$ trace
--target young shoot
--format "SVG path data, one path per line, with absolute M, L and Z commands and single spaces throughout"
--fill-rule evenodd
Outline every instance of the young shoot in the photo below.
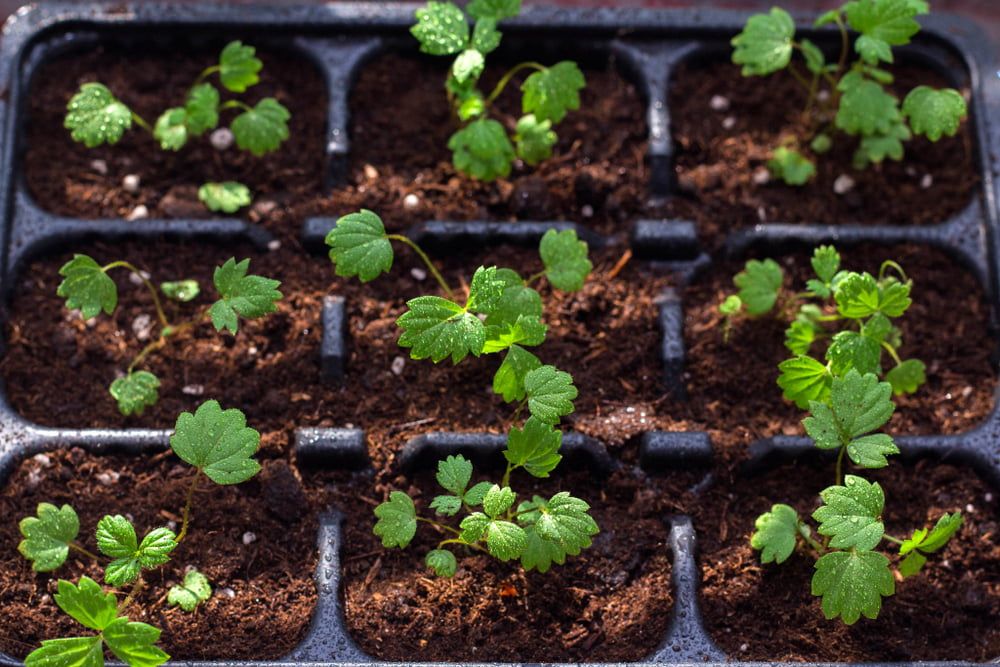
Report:
M 189 302 L 199 296 L 201 289 L 196 280 L 184 280 L 161 283 L 159 291 L 144 272 L 127 261 L 119 260 L 103 265 L 86 255 L 77 254 L 58 271 L 64 278 L 57 290 L 58 296 L 65 298 L 67 309 L 79 311 L 84 319 L 90 319 L 102 313 L 113 315 L 118 303 L 118 287 L 108 272 L 119 268 L 127 270 L 139 278 L 151 297 L 158 321 L 157 333 L 132 360 L 122 375 L 111 383 L 109 391 L 122 415 L 140 414 L 158 401 L 160 381 L 154 374 L 140 368 L 150 355 L 166 347 L 179 333 L 195 328 L 208 318 L 217 331 L 229 330 L 233 335 L 238 332 L 240 318 L 253 319 L 262 317 L 277 310 L 276 302 L 283 297 L 278 290 L 279 281 L 256 275 L 247 275 L 250 259 L 238 262 L 232 257 L 214 271 L 213 282 L 219 298 L 189 318 L 179 321 L 170 320 L 159 293 L 170 300 L 182 303 Z
M 84 575 L 77 584 L 60 579 L 54 599 L 62 611 L 96 634 L 46 640 L 24 660 L 26 667 L 51 667 L 55 665 L 103 666 L 105 648 L 131 667 L 157 667 L 170 657 L 156 646 L 161 631 L 151 625 L 130 621 L 125 612 L 147 584 L 145 575 L 165 564 L 189 533 L 195 494 L 204 478 L 219 485 L 239 484 L 255 476 L 261 467 L 253 457 L 259 447 L 260 433 L 247 426 L 244 414 L 236 409 L 223 410 L 216 400 L 205 401 L 194 413 L 181 413 L 170 441 L 172 453 L 193 468 L 187 488 L 179 533 L 169 526 L 149 530 L 140 541 L 134 523 L 123 515 L 106 515 L 98 522 L 94 536 L 99 554 L 88 549 L 78 540 L 80 528 L 79 516 L 69 504 L 58 507 L 44 502 L 38 505 L 37 516 L 23 518 L 18 526 L 23 537 L 17 548 L 37 572 L 50 572 L 59 568 L 71 555 L 95 562 L 103 568 L 105 585 L 128 590 L 120 602 L 115 592 L 105 592 L 99 583 Z M 190 612 L 212 595 L 208 578 L 193 569 L 186 575 L 182 584 L 169 589 L 167 603 Z
M 420 296 L 407 302 L 407 311 L 396 321 L 402 332 L 398 343 L 415 359 L 430 359 L 435 363 L 449 358 L 456 364 L 469 355 L 505 354 L 494 376 L 492 389 L 507 402 L 516 403 L 505 448 L 506 470 L 497 483 L 482 481 L 472 485 L 473 465 L 461 456 L 450 456 L 439 462 L 437 480 L 447 493 L 435 497 L 428 508 L 434 516 L 418 516 L 416 504 L 404 491 L 394 491 L 375 511 L 377 522 L 373 530 L 385 547 L 407 547 L 415 535 L 418 523 L 430 525 L 443 539 L 426 555 L 425 564 L 439 576 L 454 576 L 457 566 L 456 552 L 480 551 L 504 561 L 519 560 L 523 568 L 543 571 L 588 547 L 598 530 L 586 502 L 562 491 L 547 499 L 536 496 L 519 503 L 510 485 L 512 473 L 520 469 L 535 477 L 547 477 L 561 460 L 562 432 L 556 428 L 562 416 L 572 413 L 578 392 L 569 374 L 543 362 L 528 349 L 544 342 L 548 329 L 543 320 L 543 300 L 533 285 L 543 279 L 563 292 L 580 290 L 592 268 L 587 247 L 572 230 L 545 232 L 539 248 L 543 269 L 526 279 L 512 268 L 478 267 L 461 300 L 422 250 L 406 237 L 386 234 L 381 219 L 371 211 L 364 210 L 341 218 L 326 239 L 337 274 L 366 282 L 391 269 L 394 256 L 392 241 L 403 243 L 415 251 L 435 277 L 446 297 L 434 295 Z M 529 417 L 518 427 L 518 418 L 526 407 Z M 447 522 L 460 514 L 465 515 L 456 526 Z
M 909 91 L 902 102 L 888 89 L 895 77 L 882 66 L 894 64 L 893 47 L 907 44 L 921 28 L 915 17 L 930 12 L 925 0 L 853 0 L 820 15 L 812 27 L 835 25 L 841 40 L 836 60 L 828 62 L 825 52 L 807 38 L 797 39 L 794 21 L 786 11 L 776 6 L 768 12 L 751 16 L 742 31 L 732 39 L 732 62 L 742 66 L 743 76 L 765 76 L 786 69 L 807 93 L 801 133 L 784 137 L 780 146 L 776 147 L 768 166 L 772 173 L 789 185 L 803 185 L 815 175 L 814 157 L 828 152 L 834 140 L 845 141 L 838 133 L 857 139 L 853 162 L 858 170 L 887 159 L 902 160 L 905 142 L 919 134 L 935 142 L 943 136 L 954 136 L 967 113 L 966 101 L 958 90 L 921 85 Z M 797 52 L 802 63 L 792 57 Z
M 218 63 L 205 69 L 189 89 L 183 105 L 167 109 L 151 124 L 115 96 L 111 90 L 99 82 L 84 83 L 68 104 L 64 124 L 74 140 L 92 149 L 105 143 L 115 145 L 134 124 L 151 134 L 163 150 L 180 151 L 190 140 L 218 128 L 222 114 L 236 113 L 229 126 L 238 147 L 258 156 L 277 150 L 289 135 L 287 123 L 291 116 L 288 110 L 273 97 L 262 98 L 252 106 L 236 97 L 223 101 L 219 90 L 211 81 L 213 75 L 227 92 L 239 94 L 258 83 L 263 63 L 256 56 L 254 47 L 233 40 L 222 50 Z M 232 181 L 223 183 L 207 183 L 199 191 L 199 197 L 209 210 L 232 213 L 251 202 L 250 190 L 241 184 Z
M 533 166 L 551 157 L 557 136 L 552 127 L 562 121 L 568 111 L 578 109 L 580 105 L 579 91 L 587 84 L 577 64 L 571 61 L 562 61 L 550 67 L 534 62 L 522 62 L 509 69 L 490 92 L 484 94 L 477 85 L 485 67 L 485 57 L 499 46 L 502 34 L 496 27 L 500 21 L 515 16 L 520 12 L 521 0 L 472 0 L 464 10 L 475 23 L 471 30 L 465 13 L 454 3 L 432 0 L 416 12 L 417 21 L 410 33 L 419 41 L 422 52 L 438 56 L 455 56 L 445 86 L 458 129 L 448 141 L 456 170 L 477 179 L 489 181 L 508 176 L 515 158 Z M 493 117 L 493 104 L 515 77 L 524 72 L 530 72 L 521 85 L 523 114 L 511 128 Z

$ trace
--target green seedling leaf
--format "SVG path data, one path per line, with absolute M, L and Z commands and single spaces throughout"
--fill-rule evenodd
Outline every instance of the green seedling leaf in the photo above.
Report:
M 945 514 L 939 518 L 932 530 L 924 529 L 915 530 L 911 538 L 904 540 L 899 549 L 900 555 L 906 555 L 916 550 L 922 551 L 928 554 L 935 553 L 945 546 L 952 536 L 959 530 L 964 520 L 960 511 L 950 514 Z
M 421 296 L 407 302 L 408 310 L 399 317 L 396 323 L 403 331 L 398 342 L 400 347 L 411 348 L 410 355 L 415 360 L 428 358 L 437 363 L 450 356 L 453 364 L 457 364 L 469 354 L 477 357 L 482 353 L 486 339 L 485 326 L 479 318 L 461 306 L 447 299 L 434 296 Z
M 483 55 L 478 49 L 470 48 L 462 52 L 455 60 L 451 70 L 451 74 L 459 84 L 463 84 L 467 82 L 474 81 L 481 75 L 485 66 L 485 60 Z
M 431 0 L 426 6 L 415 11 L 417 23 L 411 27 L 410 32 L 420 43 L 420 50 L 431 55 L 453 55 L 464 49 L 469 40 L 469 27 L 461 10 L 451 2 L 439 2 Z
M 520 558 L 521 565 L 527 571 L 535 569 L 544 574 L 551 568 L 552 563 L 565 564 L 565 554 L 559 550 L 558 546 L 551 541 L 543 539 L 539 534 L 535 526 L 531 524 L 524 527 L 526 538 L 526 544 Z M 542 500 L 536 496 L 536 500 Z
M 383 546 L 387 548 L 397 547 L 405 548 L 415 535 L 417 524 L 415 507 L 411 498 L 405 493 L 393 490 L 390 494 L 390 499 L 376 507 L 374 513 L 378 520 L 375 525 L 373 531 L 375 535 L 381 538 Z
M 527 346 L 536 346 L 544 342 L 547 331 L 547 326 L 535 317 L 528 317 L 521 315 L 513 324 L 487 326 L 487 337 L 483 349 L 483 353 L 494 353 L 507 349 L 516 344 Z
M 84 83 L 68 104 L 64 127 L 70 130 L 73 140 L 84 143 L 88 148 L 94 148 L 104 143 L 115 144 L 132 125 L 132 112 L 128 107 L 116 98 L 107 87 L 99 83 Z
M 526 395 L 524 380 L 529 373 L 541 367 L 541 361 L 533 354 L 516 344 L 511 345 L 502 363 L 496 372 L 493 382 L 493 391 L 501 395 L 506 402 L 519 401 L 524 399 Z
M 104 663 L 103 641 L 100 635 L 43 640 L 41 646 L 30 653 L 25 660 L 25 667 L 103 667 Z
M 545 365 L 527 373 L 524 379 L 524 385 L 530 413 L 542 422 L 555 425 L 559 421 L 560 417 L 572 413 L 574 409 L 573 402 L 578 394 L 571 375 L 550 365 Z
M 476 484 L 465 493 L 464 502 L 468 505 L 473 507 L 482 505 L 486 494 L 493 485 L 489 482 L 481 482 Z
M 902 159 L 904 152 L 903 142 L 911 138 L 910 129 L 900 120 L 891 125 L 888 133 L 863 136 L 853 157 L 854 167 L 862 169 L 873 163 L 878 164 L 887 158 L 897 161 Z
M 789 185 L 797 186 L 805 184 L 815 176 L 816 171 L 814 163 L 796 150 L 782 146 L 774 150 L 773 156 L 767 163 L 767 167 L 772 174 Z
M 886 382 L 880 382 L 874 374 L 861 375 L 853 368 L 843 377 L 833 379 L 829 404 L 813 400 L 809 405 L 811 415 L 802 422 L 819 449 L 838 449 L 846 446 L 848 455 L 858 465 L 869 468 L 883 467 L 888 464 L 885 455 L 899 453 L 898 448 L 889 436 L 880 434 L 863 437 L 884 425 L 892 415 L 895 407 L 890 398 L 891 386 Z
M 498 277 L 496 267 L 488 267 L 479 266 L 475 272 L 471 281 L 466 309 L 477 313 L 488 314 L 493 311 L 508 284 L 503 277 Z
M 533 415 L 525 423 L 523 429 L 512 427 L 508 436 L 507 447 L 504 453 L 505 458 L 515 468 L 522 467 L 532 476 L 541 478 L 548 477 L 550 472 L 556 468 L 563 457 L 558 453 L 562 443 L 562 433 Z
M 527 536 L 523 528 L 513 523 L 499 519 L 492 518 L 478 511 L 464 518 L 460 525 L 462 532 L 461 538 L 466 542 L 471 544 L 481 540 L 485 540 L 489 553 L 501 561 L 508 561 L 519 557 L 527 545 Z M 493 490 L 500 488 L 495 486 L 491 490 L 494 494 L 501 493 Z M 504 502 L 508 496 L 504 495 Z
M 436 514 L 444 516 L 453 516 L 459 512 L 462 506 L 462 498 L 451 495 L 437 495 L 431 502 L 429 507 L 434 510 Z
M 497 20 L 492 18 L 479 18 L 476 23 L 473 31 L 472 42 L 472 47 L 484 55 L 486 55 L 495 50 L 499 45 L 503 34 L 497 30 Z
M 116 400 L 120 413 L 125 416 L 129 416 L 133 414 L 141 415 L 146 408 L 155 405 L 158 400 L 158 390 L 161 383 L 155 375 L 147 371 L 129 371 L 124 377 L 120 377 L 113 381 L 109 389 L 111 396 Z
M 211 84 L 203 83 L 192 88 L 188 95 L 185 107 L 185 123 L 189 134 L 199 136 L 205 132 L 218 126 L 219 115 L 218 110 L 220 99 L 219 91 Z
M 457 496 L 463 495 L 470 481 L 473 470 L 472 464 L 461 455 L 447 457 L 438 463 L 438 470 L 436 476 L 438 483 L 446 490 Z
M 911 90 L 904 100 L 901 114 L 908 119 L 911 128 L 916 134 L 925 136 L 932 141 L 937 141 L 943 136 L 954 136 L 961 122 L 967 115 L 967 106 L 965 100 L 959 92 L 953 89 L 934 89 L 924 84 Z
M 85 627 L 98 631 L 102 631 L 114 621 L 117 615 L 117 600 L 113 593 L 105 593 L 99 584 L 91 578 L 82 576 L 77 586 L 66 580 L 60 580 L 57 585 L 57 592 L 54 596 L 57 605 L 68 615 Z
M 178 151 L 187 143 L 188 131 L 186 112 L 184 107 L 169 108 L 161 114 L 155 123 L 153 133 L 154 137 L 160 144 L 161 148 L 165 150 Z
M 782 390 L 785 399 L 793 401 L 801 409 L 807 409 L 812 401 L 824 401 L 829 394 L 832 378 L 829 369 L 824 365 L 811 357 L 805 356 L 799 356 L 779 363 L 780 374 L 777 383 Z
M 880 340 L 855 331 L 847 330 L 835 333 L 826 352 L 826 359 L 831 362 L 831 372 L 836 376 L 843 375 L 851 369 L 855 369 L 862 374 L 872 373 L 877 374 L 881 372 L 881 355 L 882 349 Z
M 768 14 L 757 14 L 750 17 L 742 31 L 730 41 L 734 49 L 732 58 L 733 64 L 742 65 L 742 76 L 760 76 L 767 75 L 787 67 L 791 58 L 795 28 L 792 17 L 783 9 L 774 6 Z
M 394 257 L 392 245 L 387 237 L 381 217 L 369 210 L 363 209 L 358 212 L 346 215 L 338 219 L 335 226 L 326 236 L 325 243 L 330 247 L 329 256 L 336 268 L 336 275 L 344 277 L 356 276 L 363 282 L 368 282 L 391 269 Z
M 189 302 L 195 299 L 200 293 L 200 284 L 195 280 L 188 279 L 179 281 L 165 282 L 161 283 L 160 287 L 165 296 L 172 300 L 180 302 Z
M 519 119 L 516 126 L 514 138 L 518 157 L 529 165 L 535 165 L 551 157 L 553 148 L 557 141 L 557 135 L 551 128 L 553 123 L 549 120 L 539 121 L 534 114 L 528 114 Z
M 66 299 L 66 308 L 71 310 L 78 309 L 85 320 L 95 317 L 102 311 L 111 316 L 117 306 L 118 298 L 117 286 L 96 261 L 85 255 L 75 254 L 73 258 L 59 269 L 59 274 L 65 278 L 57 288 L 57 295 Z
M 851 71 L 842 78 L 838 85 L 842 95 L 835 121 L 837 127 L 852 135 L 860 134 L 865 136 L 879 134 L 888 135 L 901 119 L 897 98 L 890 94 L 878 83 L 866 78 L 857 71 Z
M 826 245 L 815 248 L 811 260 L 811 265 L 819 280 L 828 285 L 832 282 L 840 268 L 841 260 L 839 253 L 833 246 Z
M 735 295 L 730 295 L 719 305 L 719 312 L 724 315 L 731 316 L 739 313 L 743 306 L 743 303 L 739 296 Z
M 528 542 L 521 556 L 521 564 L 526 570 L 537 569 L 543 573 L 549 570 L 552 563 L 563 564 L 567 555 L 578 555 L 582 549 L 589 547 L 592 542 L 591 538 L 600 531 L 596 523 L 588 514 L 590 507 L 585 501 L 572 497 L 568 492 L 560 492 L 547 501 L 535 495 L 531 502 L 522 502 L 518 508 L 518 518 L 524 525 Z
M 105 580 L 109 585 L 120 586 L 135 581 L 142 569 L 152 569 L 168 561 L 170 552 L 177 546 L 176 535 L 167 528 L 154 529 L 144 537 L 141 543 L 137 544 L 137 538 L 134 527 L 123 515 L 107 515 L 99 521 L 96 533 L 97 544 L 102 553 L 114 559 L 106 568 Z
M 817 332 L 816 328 L 812 323 L 798 320 L 792 322 L 788 329 L 785 332 L 785 347 L 796 356 L 806 356 L 816 338 Z
M 248 151 L 258 157 L 278 149 L 283 141 L 289 137 L 287 122 L 291 116 L 288 110 L 274 98 L 269 97 L 261 100 L 251 109 L 243 112 L 234 119 L 230 127 L 239 148 Z
M 855 549 L 863 551 L 871 551 L 880 543 L 884 534 L 884 526 L 881 520 L 881 516 L 884 506 L 884 493 L 878 483 L 870 483 L 857 476 L 847 475 L 843 486 L 831 486 L 820 493 L 824 504 L 813 513 L 812 518 L 820 523 L 818 530 L 820 534 L 831 537 L 830 547 L 840 549 Z
M 258 74 L 263 67 L 262 61 L 255 57 L 255 48 L 236 40 L 226 45 L 220 55 L 219 64 L 219 75 L 221 83 L 227 90 L 238 93 L 244 92 L 250 87 L 257 84 L 259 80 Z
M 507 486 L 502 487 L 494 483 L 487 491 L 484 497 L 482 505 L 485 513 L 490 519 L 495 519 L 500 515 L 508 511 L 513 505 L 516 499 L 516 494 Z
M 131 667 L 155 667 L 167 661 L 170 657 L 154 645 L 161 636 L 160 630 L 147 624 L 138 622 L 130 622 L 127 617 L 119 617 L 108 626 L 103 632 L 103 638 L 108 647 L 117 658 Z
M 579 91 L 586 86 L 585 77 L 575 62 L 563 61 L 549 68 L 534 72 L 526 78 L 521 87 L 523 93 L 522 114 L 533 114 L 541 123 L 547 120 L 553 123 L 560 123 L 569 111 L 579 109 L 580 103 Z
M 845 317 L 852 319 L 860 319 L 872 316 L 876 313 L 881 313 L 889 317 L 899 317 L 908 309 L 912 302 L 910 295 L 910 283 L 901 283 L 891 279 L 880 285 L 873 276 L 867 273 L 860 274 L 852 273 L 839 282 L 835 295 L 838 312 Z
M 901 575 L 905 578 L 918 574 L 926 563 L 928 558 L 918 551 L 913 551 L 906 556 L 899 564 L 898 568 Z
M 871 619 L 876 618 L 881 608 L 881 598 L 895 593 L 894 581 L 887 557 L 878 552 L 850 550 L 830 552 L 821 557 L 815 564 L 815 571 L 812 581 L 812 594 L 822 597 L 821 606 L 826 619 L 841 618 L 846 625 L 853 625 L 862 615 Z
M 217 331 L 227 329 L 234 334 L 238 332 L 240 318 L 255 319 L 277 311 L 276 302 L 282 298 L 282 293 L 276 289 L 281 285 L 279 281 L 256 275 L 247 275 L 250 259 L 245 259 L 238 263 L 231 257 L 220 267 L 216 268 L 213 277 L 214 284 L 221 298 L 212 305 L 209 312 L 212 322 Z
M 807 69 L 814 74 L 822 74 L 826 66 L 825 57 L 822 51 L 814 43 L 807 39 L 801 39 L 802 54 L 806 63 Z
M 477 179 L 489 181 L 509 175 L 512 163 L 516 156 L 515 150 L 504 128 L 498 121 L 488 118 L 479 118 L 453 134 L 449 140 L 448 147 L 453 152 L 453 164 L 457 171 Z
M 468 14 L 479 22 L 485 19 L 491 19 L 498 21 L 516 16 L 520 12 L 521 6 L 521 0 L 473 0 L 465 7 Z
M 436 549 L 431 551 L 426 555 L 425 560 L 426 565 L 438 576 L 449 578 L 453 576 L 457 570 L 457 562 L 453 553 L 445 549 Z
M 759 315 L 770 311 L 773 307 L 780 291 L 783 279 L 783 272 L 780 266 L 772 259 L 750 260 L 745 264 L 745 269 L 734 277 L 734 284 L 739 290 L 738 295 L 750 315 Z
M 913 18 L 917 12 L 915 6 L 908 0 L 856 0 L 845 4 L 847 21 L 850 27 L 861 34 L 855 44 L 855 48 L 864 61 L 870 64 L 875 64 L 880 61 L 893 62 L 891 47 L 909 43 L 911 37 L 919 31 L 920 26 Z
M 886 374 L 885 379 L 890 384 L 895 395 L 912 394 L 926 382 L 925 364 L 917 359 L 907 359 L 893 368 Z
M 75 540 L 79 532 L 79 519 L 72 507 L 65 504 L 60 508 L 48 503 L 40 503 L 37 507 L 37 517 L 26 517 L 19 522 L 19 530 L 24 539 L 18 544 L 18 551 L 23 557 L 32 562 L 32 569 L 37 572 L 48 572 L 56 569 L 64 563 L 68 556 L 71 543 Z
M 234 213 L 241 208 L 249 205 L 252 201 L 252 195 L 248 187 L 236 181 L 227 181 L 223 182 L 209 182 L 202 185 L 198 191 L 198 196 L 208 209 L 214 212 Z
M 174 433 L 170 439 L 171 450 L 180 458 L 208 476 L 213 482 L 223 485 L 237 484 L 252 478 L 260 469 L 260 464 L 252 458 L 259 446 L 260 436 L 256 430 L 247 427 L 244 414 L 238 409 L 223 410 L 216 400 L 203 402 L 194 413 L 184 412 L 178 417 Z
M 540 255 L 546 270 L 546 277 L 555 288 L 563 291 L 572 292 L 580 290 L 593 267 L 588 257 L 588 246 L 586 242 L 579 240 L 574 230 L 557 231 L 550 228 L 543 236 L 539 248 Z
M 186 612 L 193 612 L 199 604 L 206 601 L 211 597 L 212 589 L 207 577 L 196 570 L 192 570 L 186 573 L 182 584 L 173 586 L 168 591 L 167 601 L 169 606 L 178 606 Z
M 761 551 L 761 562 L 765 564 L 773 562 L 781 564 L 791 555 L 795 548 L 799 529 L 799 520 L 797 512 L 789 506 L 784 504 L 774 504 L 770 511 L 759 516 L 755 522 L 755 531 L 751 537 L 751 547 Z

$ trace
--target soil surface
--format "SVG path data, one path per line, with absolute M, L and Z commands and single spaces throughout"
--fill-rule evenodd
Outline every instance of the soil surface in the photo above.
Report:
M 803 222 L 837 224 L 930 224 L 943 222 L 969 204 L 979 181 L 970 122 L 964 121 L 955 137 L 945 137 L 935 143 L 920 137 L 905 143 L 905 155 L 901 162 L 889 160 L 861 172 L 852 168 L 852 156 L 858 140 L 838 132 L 834 137 L 834 146 L 829 153 L 816 157 L 817 176 L 804 187 L 787 186 L 777 179 L 762 183 L 757 178 L 766 177 L 766 162 L 783 137 L 801 135 L 804 126 L 800 117 L 808 98 L 804 90 L 786 71 L 764 78 L 742 76 L 738 67 L 729 63 L 712 63 L 700 66 L 684 65 L 675 74 L 669 95 L 672 129 L 677 147 L 676 174 L 682 194 L 671 199 L 670 208 L 674 216 L 697 221 L 700 233 L 714 245 L 732 228 L 768 222 Z M 916 85 L 947 86 L 951 83 L 924 69 L 903 66 L 891 68 L 897 79 L 892 89 L 900 100 Z M 845 175 L 854 180 L 854 188 L 840 195 L 834 191 L 835 181 Z M 721 111 L 710 107 L 714 96 L 723 97 L 729 105 Z

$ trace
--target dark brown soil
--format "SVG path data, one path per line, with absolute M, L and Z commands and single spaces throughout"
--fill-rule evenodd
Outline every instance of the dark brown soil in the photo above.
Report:
M 29 191 L 41 207 L 59 214 L 88 218 L 126 217 L 137 205 L 145 205 L 153 217 L 207 217 L 211 215 L 197 199 L 196 189 L 206 181 L 238 180 L 248 186 L 258 199 L 293 200 L 320 195 L 324 171 L 327 93 L 322 74 L 308 62 L 285 53 L 260 50 L 258 55 L 264 63 L 260 83 L 239 96 L 223 91 L 223 100 L 233 97 L 252 104 L 266 97 L 276 97 L 291 113 L 289 124 L 290 137 L 277 152 L 258 158 L 233 146 L 222 153 L 211 146 L 207 134 L 191 140 L 180 152 L 164 151 L 149 133 L 135 125 L 118 144 L 89 149 L 73 141 L 63 124 L 67 102 L 83 82 L 99 81 L 150 124 L 168 107 L 182 105 L 189 88 L 204 68 L 218 61 L 218 50 L 168 54 L 153 48 L 137 53 L 99 47 L 84 53 L 74 53 L 49 62 L 37 71 L 29 101 L 24 169 Z M 140 191 L 131 194 L 122 188 L 124 175 L 139 175 Z M 228 111 L 220 115 L 220 126 L 227 126 L 238 112 Z M 93 160 L 103 160 L 107 173 L 102 175 L 92 167 Z
M 783 565 L 762 565 L 749 544 L 755 518 L 776 503 L 789 503 L 805 518 L 817 508 L 818 492 L 833 483 L 832 462 L 825 465 L 790 464 L 755 479 L 726 475 L 694 507 L 703 575 L 702 608 L 711 636 L 733 659 L 763 661 L 873 662 L 878 661 L 945 660 L 991 661 L 1000 655 L 1000 627 L 994 622 L 1000 612 L 1000 503 L 997 496 L 969 470 L 925 461 L 911 467 L 896 463 L 880 471 L 863 471 L 863 476 L 884 486 L 886 498 L 885 523 L 888 534 L 907 538 L 913 529 L 931 526 L 943 512 L 963 511 L 964 525 L 945 549 L 932 557 L 918 576 L 896 582 L 896 595 L 884 600 L 877 622 L 863 618 L 852 626 L 824 619 L 818 599 L 809 593 L 814 559 L 808 552 L 794 553 Z M 886 541 L 886 554 L 896 552 Z
M 767 222 L 803 222 L 841 224 L 937 224 L 963 209 L 971 200 L 978 180 L 969 121 L 964 122 L 956 136 L 933 143 L 921 137 L 906 143 L 902 162 L 889 161 L 860 173 L 850 165 L 857 140 L 842 134 L 836 135 L 832 151 L 816 158 L 817 176 L 803 187 L 789 187 L 777 180 L 759 186 L 754 179 L 754 171 L 765 166 L 775 145 L 802 128 L 800 116 L 807 99 L 800 85 L 786 72 L 765 78 L 741 76 L 739 68 L 729 63 L 713 63 L 702 66 L 683 66 L 676 73 L 670 92 L 672 128 L 678 151 L 676 161 L 677 178 L 685 193 L 671 200 L 672 215 L 698 221 L 700 233 L 714 244 L 732 228 Z M 943 87 L 950 84 L 924 68 L 896 67 L 895 93 L 901 100 L 910 89 L 921 84 Z M 842 196 L 833 192 L 834 181 L 844 173 L 855 180 L 855 188 Z M 725 96 L 731 105 L 724 111 L 711 110 L 710 101 L 716 95 Z M 728 117 L 735 124 L 727 130 L 722 124 Z

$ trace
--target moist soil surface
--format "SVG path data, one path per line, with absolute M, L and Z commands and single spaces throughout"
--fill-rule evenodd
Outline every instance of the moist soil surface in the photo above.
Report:
M 969 205 L 979 179 L 970 122 L 964 121 L 955 137 L 945 137 L 935 143 L 920 136 L 906 143 L 904 158 L 899 163 L 888 159 L 862 172 L 852 168 L 852 156 L 858 140 L 841 133 L 834 134 L 834 146 L 828 154 L 813 157 L 806 146 L 803 153 L 815 158 L 816 178 L 801 187 L 786 186 L 777 178 L 761 184 L 771 152 L 787 136 L 804 136 L 801 115 L 808 97 L 803 89 L 786 71 L 766 77 L 743 77 L 737 65 L 715 62 L 701 65 L 685 64 L 676 71 L 669 94 L 673 135 L 677 147 L 676 176 L 682 193 L 670 200 L 671 215 L 697 221 L 702 237 L 716 245 L 730 229 L 767 222 L 805 222 L 829 224 L 930 224 L 943 222 Z M 947 86 L 951 83 L 925 69 L 901 66 L 891 68 L 897 79 L 891 88 L 900 100 L 916 85 Z M 845 174 L 854 180 L 854 187 L 842 195 L 834 192 L 834 182 Z M 712 110 L 711 101 L 717 95 L 729 101 L 725 110 Z

